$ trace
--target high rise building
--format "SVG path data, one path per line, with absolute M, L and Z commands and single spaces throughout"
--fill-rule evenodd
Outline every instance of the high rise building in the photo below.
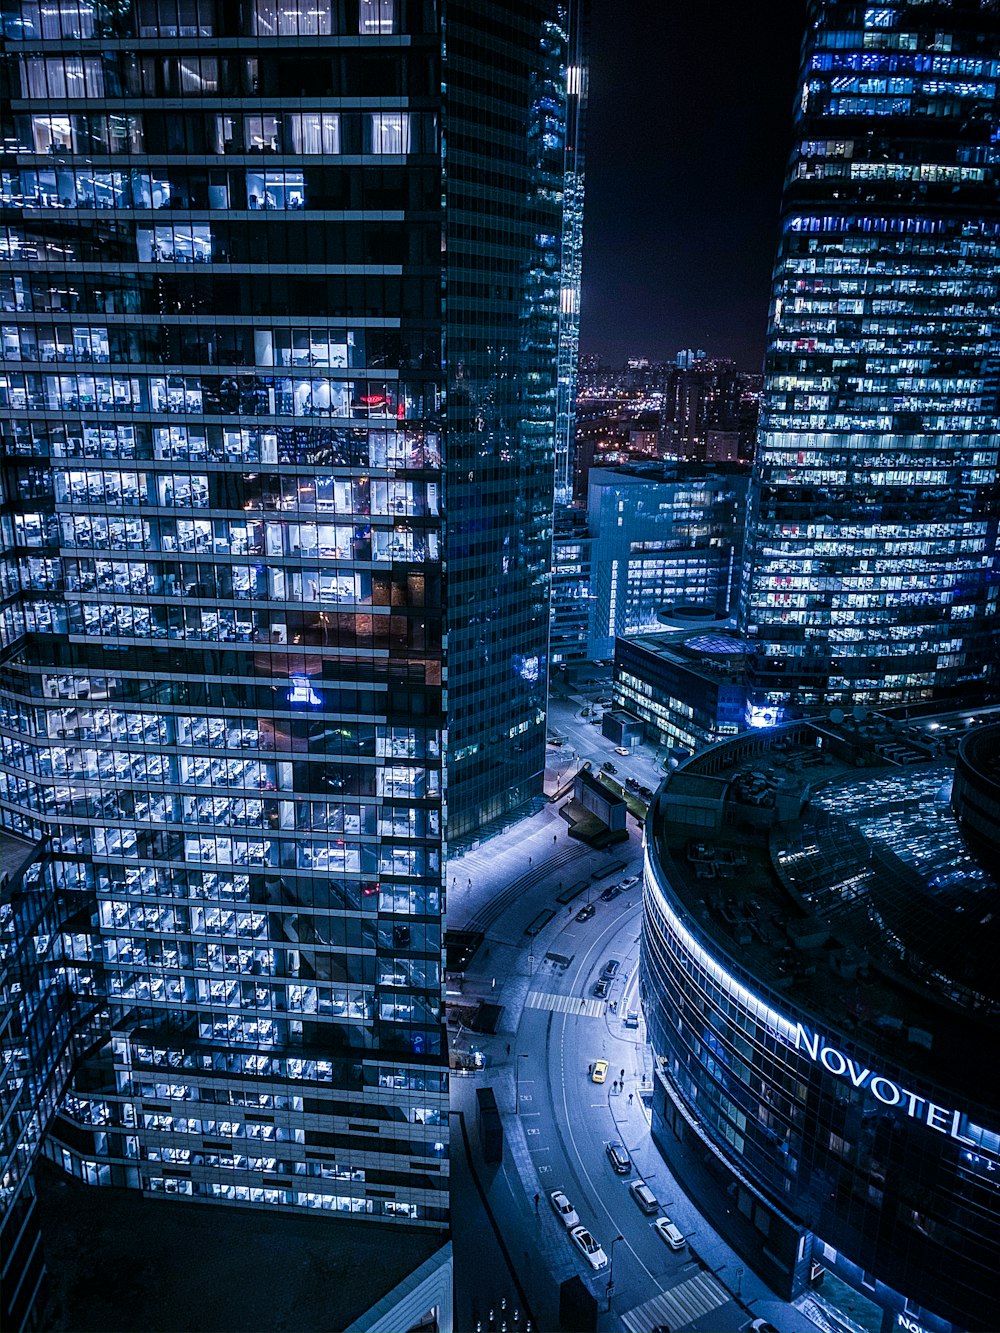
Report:
M 744 1261 L 780 1295 L 834 1328 L 829 1301 L 859 1328 L 934 1333 L 985 1332 L 1000 1326 L 1000 1207 L 995 1183 L 1000 1167 L 1000 1116 L 979 1061 L 996 1044 L 1000 1002 L 996 958 L 1000 809 L 1000 733 L 994 708 L 937 713 L 933 705 L 854 718 L 837 712 L 721 740 L 682 762 L 660 787 L 647 820 L 639 989 L 652 1050 L 651 1135 L 678 1178 Z
M 568 504 L 573 496 L 573 448 L 575 433 L 578 372 L 585 184 L 585 138 L 588 86 L 586 0 L 570 0 L 568 7 L 568 35 L 570 42 L 566 72 L 567 102 L 563 206 L 558 363 L 558 396 L 555 467 L 555 501 L 558 506 Z
M 786 702 L 891 704 L 985 686 L 997 659 L 997 536 L 998 384 L 1000 377 L 1000 217 L 997 143 L 1000 22 L 994 6 L 971 4 L 943 8 L 912 2 L 865 7 L 843 0 L 813 0 L 802 59 L 793 151 L 784 190 L 780 245 L 774 273 L 762 414 L 750 507 L 740 629 L 757 647 L 752 662 L 755 701 L 770 716 Z
M 544 770 L 549 608 L 563 252 L 561 237 L 566 217 L 567 123 L 578 112 L 584 75 L 573 76 L 567 9 L 554 1 L 470 3 L 448 7 L 446 206 L 447 477 L 448 697 L 448 836 L 452 842 L 515 815 L 541 793 Z
M 48 1152 L 83 1179 L 220 1202 L 323 1210 L 441 1229 L 447 1224 L 447 1067 L 441 973 L 445 801 L 455 835 L 518 808 L 540 787 L 544 751 L 549 577 L 570 36 L 565 8 L 552 0 L 449 3 L 447 56 L 437 6 L 417 0 L 146 0 L 51 7 L 11 0 L 2 60 L 4 256 L 0 423 L 4 480 L 0 820 L 7 831 L 49 848 L 51 885 L 73 898 L 76 919 L 57 936 L 55 968 L 111 1011 L 102 1040 L 78 1071 Z
M 592 550 L 594 540 L 588 529 L 586 514 L 579 509 L 556 508 L 553 542 L 550 644 L 550 659 L 553 667 L 565 667 L 574 662 L 581 662 L 587 659 L 593 609 L 592 581 L 593 575 Z
M 702 360 L 708 355 L 703 349 L 681 349 L 675 354 L 674 363 L 677 368 L 682 369 L 689 369 L 693 367 L 697 361 Z
M 674 368 L 671 378 L 667 411 L 672 452 L 689 460 L 705 460 L 707 452 L 707 437 L 709 430 L 731 432 L 738 430 L 740 401 L 744 377 L 737 371 L 735 363 L 727 359 L 702 357 L 688 365 Z

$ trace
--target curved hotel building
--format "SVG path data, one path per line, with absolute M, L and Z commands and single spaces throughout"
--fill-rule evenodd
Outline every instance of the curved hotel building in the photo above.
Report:
M 1000 1122 L 994 1065 L 1000 1021 L 1000 990 L 995 962 L 1000 939 L 997 778 L 1000 730 L 953 718 L 905 727 L 878 716 L 870 722 L 802 722 L 719 742 L 679 768 L 660 788 L 647 820 L 640 989 L 654 1055 L 653 1134 L 658 1146 L 734 1248 L 781 1294 L 794 1299 L 825 1279 L 850 1285 L 855 1306 L 872 1303 L 864 1327 L 945 1333 L 1000 1325 Z M 957 729 L 970 733 L 956 759 L 936 738 Z M 961 830 L 975 821 L 977 838 L 966 843 Z M 974 787 L 963 774 L 972 766 L 981 779 Z

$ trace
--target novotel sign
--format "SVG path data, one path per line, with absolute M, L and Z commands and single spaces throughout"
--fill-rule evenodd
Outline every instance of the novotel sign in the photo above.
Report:
M 959 1132 L 962 1114 L 959 1110 L 951 1110 L 913 1092 L 886 1076 L 878 1074 L 826 1042 L 822 1037 L 799 1022 L 795 1028 L 792 1040 L 793 1047 L 834 1076 L 846 1078 L 855 1088 L 864 1089 L 879 1102 L 888 1107 L 902 1107 L 907 1116 L 923 1122 L 929 1127 L 978 1150 L 979 1145 Z

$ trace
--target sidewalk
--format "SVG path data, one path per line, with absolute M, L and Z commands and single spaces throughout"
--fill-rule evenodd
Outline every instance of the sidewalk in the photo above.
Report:
M 543 1229 L 526 1192 L 512 1190 L 508 1167 L 511 1157 L 511 1114 L 503 1115 L 505 1144 L 503 1164 L 488 1164 L 483 1160 L 476 1125 L 476 1088 L 488 1082 L 497 1090 L 500 1106 L 511 1103 L 514 1092 L 499 1087 L 495 1068 L 487 1078 L 482 1075 L 452 1078 L 453 1208 L 455 1218 L 461 1218 L 461 1226 L 453 1226 L 456 1266 L 456 1333 L 466 1333 L 475 1328 L 474 1309 L 486 1324 L 485 1306 L 498 1300 L 501 1283 L 525 1301 L 538 1333 L 554 1333 L 558 1328 L 558 1288 L 546 1262 L 539 1262 L 539 1238 Z M 456 1112 L 464 1116 L 470 1152 L 466 1153 Z

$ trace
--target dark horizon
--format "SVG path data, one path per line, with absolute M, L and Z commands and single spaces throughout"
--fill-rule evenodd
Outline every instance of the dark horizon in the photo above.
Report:
M 805 16 L 805 0 L 775 0 L 770 21 L 762 30 L 759 12 L 725 7 L 656 7 L 639 0 L 591 0 L 590 85 L 587 139 L 587 190 L 581 314 L 581 352 L 599 354 L 615 366 L 632 354 L 666 361 L 680 348 L 691 347 L 734 359 L 743 370 L 758 371 L 763 359 L 771 270 L 777 248 L 780 195 L 792 131 L 792 109 Z

